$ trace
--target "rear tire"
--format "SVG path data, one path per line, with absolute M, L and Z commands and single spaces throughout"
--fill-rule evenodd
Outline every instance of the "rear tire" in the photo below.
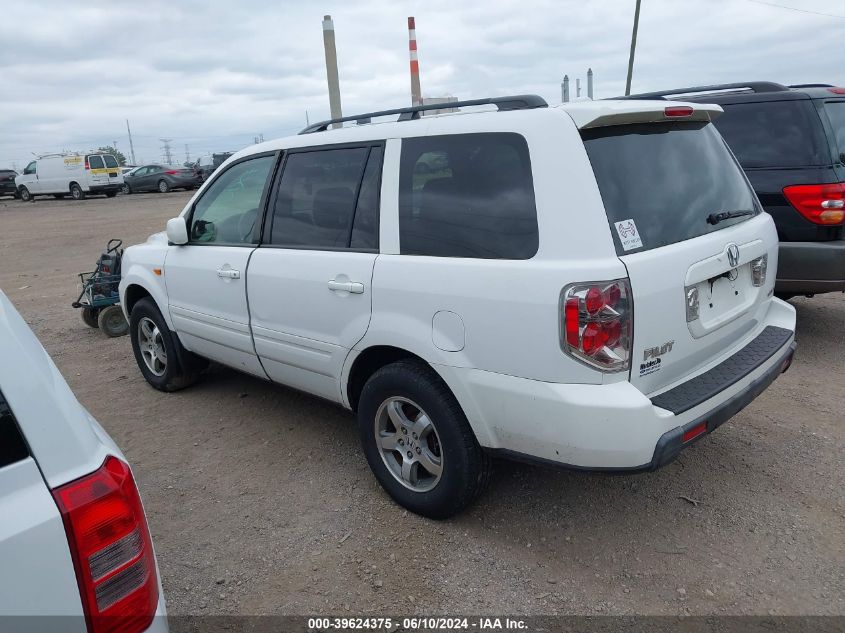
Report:
M 82 189 L 79 184 L 73 182 L 70 186 L 70 193 L 72 198 L 77 201 L 85 199 L 85 193 Z
M 109 337 L 119 337 L 127 334 L 129 329 L 129 325 L 124 316 L 121 308 L 117 305 L 111 305 L 100 310 L 98 317 L 98 324 L 100 329 Z
M 23 185 L 19 190 L 20 199 L 24 202 L 29 202 L 33 200 L 33 198 L 29 190 Z
M 185 388 L 195 382 L 205 361 L 184 349 L 175 334 L 170 331 L 162 315 L 152 299 L 146 296 L 134 305 L 130 316 L 129 331 L 132 346 L 136 361 L 143 376 L 152 387 L 161 391 L 172 392 Z
M 158 182 L 158 191 L 162 193 L 168 193 L 171 189 L 170 185 L 169 184 L 166 180 L 163 179 Z
M 363 389 L 358 404 L 359 435 L 366 458 L 378 481 L 389 495 L 400 505 L 415 513 L 434 519 L 445 519 L 458 513 L 471 504 L 483 491 L 489 482 L 491 471 L 491 459 L 478 443 L 457 400 L 442 380 L 431 368 L 419 361 L 404 360 L 383 367 L 370 377 Z
M 86 307 L 82 309 L 82 319 L 84 323 L 88 326 L 92 328 L 99 328 L 98 315 L 99 317 L 100 308 Z

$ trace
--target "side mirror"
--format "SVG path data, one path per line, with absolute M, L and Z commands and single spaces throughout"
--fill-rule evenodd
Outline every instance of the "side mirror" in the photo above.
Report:
M 188 234 L 185 220 L 181 217 L 169 219 L 166 225 L 166 233 L 169 243 L 176 245 L 185 245 L 188 241 Z

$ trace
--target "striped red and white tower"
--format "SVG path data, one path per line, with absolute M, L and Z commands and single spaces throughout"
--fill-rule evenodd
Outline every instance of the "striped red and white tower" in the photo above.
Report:
M 411 89 L 412 105 L 417 106 L 422 105 L 422 100 L 419 73 L 419 66 L 415 26 L 415 17 L 408 17 L 409 43 L 410 66 L 411 84 Z

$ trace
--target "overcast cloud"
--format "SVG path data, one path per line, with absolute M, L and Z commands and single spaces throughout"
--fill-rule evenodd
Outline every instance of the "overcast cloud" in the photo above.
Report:
M 242 148 L 260 133 L 267 139 L 294 133 L 304 126 L 306 109 L 312 122 L 329 116 L 321 24 L 323 14 L 334 16 L 344 114 L 410 104 L 406 16 L 416 16 L 423 95 L 475 98 L 500 94 L 537 93 L 551 102 L 560 102 L 560 81 L 565 72 L 574 80 L 593 67 L 596 98 L 623 94 L 635 0 L 540 0 L 465 2 L 433 0 L 418 3 L 393 0 L 234 2 L 186 1 L 93 3 L 37 1 L 8 3 L 4 8 L 4 31 L 0 45 L 0 76 L 4 77 L 0 105 L 0 167 L 25 166 L 34 153 L 89 149 L 117 141 L 119 149 L 129 156 L 125 120 L 131 122 L 137 162 L 161 161 L 161 138 L 169 138 L 180 162 L 188 144 L 191 155 Z M 836 45 L 845 31 L 845 3 L 826 0 L 771 0 L 776 4 L 843 16 L 839 18 L 792 11 L 749 0 L 643 0 L 634 81 L 634 91 L 754 79 L 794 83 L 821 82 L 845 85 L 845 66 Z

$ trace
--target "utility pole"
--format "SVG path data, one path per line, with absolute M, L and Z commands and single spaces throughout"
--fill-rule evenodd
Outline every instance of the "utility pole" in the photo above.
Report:
M 172 165 L 172 156 L 170 143 L 171 143 L 173 139 L 161 138 L 159 139 L 163 144 L 162 149 L 164 158 L 167 165 Z
M 641 0 L 636 0 L 635 12 L 631 43 L 628 67 L 625 95 L 630 95 L 634 60 L 640 11 Z
M 563 76 L 563 80 L 561 85 L 562 91 L 562 102 L 569 102 L 569 79 L 568 74 Z
M 136 159 L 135 157 L 134 148 L 131 135 L 131 131 L 129 125 L 128 118 L 126 121 L 128 135 L 129 139 L 130 151 L 132 162 L 133 165 L 137 165 Z
M 185 159 L 186 163 L 190 163 L 190 159 L 189 146 L 188 144 L 185 144 Z
M 576 78 L 576 98 L 580 98 L 581 94 L 581 80 L 580 78 Z
M 591 101 L 593 98 L 593 72 L 591 68 L 588 68 L 587 77 L 587 96 Z

